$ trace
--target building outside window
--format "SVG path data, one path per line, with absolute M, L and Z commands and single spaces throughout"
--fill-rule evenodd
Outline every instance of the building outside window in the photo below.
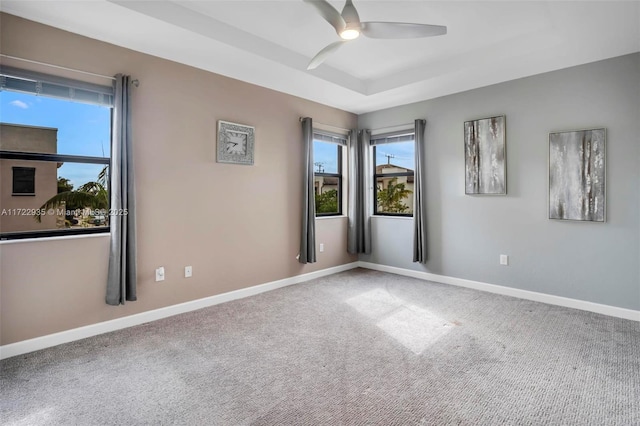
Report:
M 374 170 L 374 214 L 378 215 L 401 216 L 413 216 L 415 147 L 413 133 L 405 132 L 375 136 L 371 137 L 371 142 L 373 146 Z

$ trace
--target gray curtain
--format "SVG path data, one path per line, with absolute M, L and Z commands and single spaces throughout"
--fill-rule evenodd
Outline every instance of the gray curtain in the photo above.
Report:
M 370 133 L 368 130 L 363 130 L 358 133 L 357 130 L 352 130 L 350 134 L 349 155 L 349 195 L 348 218 L 349 223 L 348 230 L 348 252 L 352 254 L 357 254 L 362 253 L 367 254 L 371 254 L 371 239 L 369 205 L 367 194 L 369 193 L 368 177 L 370 172 L 369 165 L 369 155 Z
M 299 262 L 304 264 L 316 262 L 315 239 L 315 202 L 314 179 L 313 138 L 313 124 L 311 118 L 307 117 L 302 119 L 303 151 L 303 177 L 302 175 L 303 191 L 302 227 L 300 247 Z
M 131 77 L 118 74 L 115 82 L 114 105 L 112 119 L 111 165 L 110 170 L 110 195 L 112 214 L 110 218 L 110 230 L 111 234 L 106 303 L 110 305 L 117 305 L 136 300 L 136 251 L 135 194 L 130 103 Z
M 414 188 L 414 249 L 413 262 L 426 263 L 427 259 L 427 233 L 426 226 L 427 222 L 426 213 L 426 197 L 424 185 L 426 181 L 425 160 L 425 140 L 424 136 L 426 124 L 426 120 L 418 119 L 415 122 L 415 165 Z

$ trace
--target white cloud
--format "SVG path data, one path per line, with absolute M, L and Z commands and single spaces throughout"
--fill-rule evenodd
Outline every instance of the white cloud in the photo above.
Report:
M 22 109 L 28 109 L 29 107 L 26 103 L 19 100 L 15 100 L 11 102 L 9 104 Z

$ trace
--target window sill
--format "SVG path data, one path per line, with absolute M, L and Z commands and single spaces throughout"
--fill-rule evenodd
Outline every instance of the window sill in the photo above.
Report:
M 47 242 L 52 241 L 66 240 L 79 239 L 92 238 L 109 237 L 111 232 L 107 231 L 106 232 L 90 234 L 80 234 L 64 236 L 41 237 L 35 238 L 14 239 L 6 240 L 0 240 L 0 245 L 4 245 L 20 243 Z
M 333 215 L 329 216 L 316 216 L 316 220 L 321 220 L 336 219 L 347 218 L 347 216 L 345 215 Z
M 381 215 L 373 215 L 370 217 L 374 218 L 387 219 L 392 219 L 409 220 L 413 220 L 413 216 L 401 216 Z

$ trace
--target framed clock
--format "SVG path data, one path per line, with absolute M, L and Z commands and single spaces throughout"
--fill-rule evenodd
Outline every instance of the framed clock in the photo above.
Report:
M 254 156 L 255 128 L 240 124 L 218 120 L 218 126 L 217 149 L 217 162 L 248 165 L 254 165 Z

